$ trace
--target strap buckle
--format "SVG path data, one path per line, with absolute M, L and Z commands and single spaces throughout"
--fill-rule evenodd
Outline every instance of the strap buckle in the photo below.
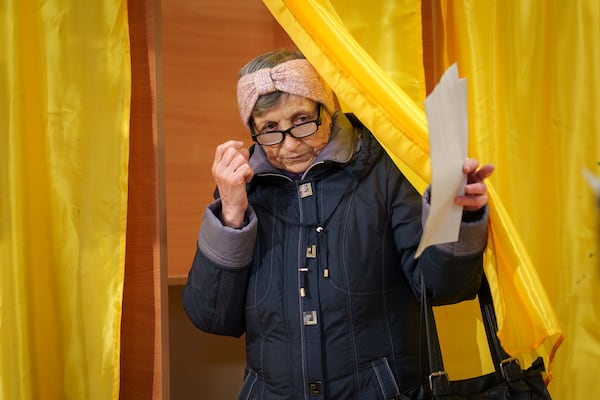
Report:
M 500 368 L 503 378 L 509 382 L 521 379 L 522 377 L 522 371 L 518 359 L 511 357 L 505 359 L 500 362 Z
M 438 371 L 436 372 L 432 372 L 429 376 L 429 386 L 433 393 L 434 389 L 434 378 L 446 377 L 445 382 L 447 382 L 447 377 L 448 375 L 446 371 Z

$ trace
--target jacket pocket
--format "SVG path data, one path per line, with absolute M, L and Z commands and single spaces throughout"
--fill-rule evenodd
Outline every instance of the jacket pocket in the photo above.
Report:
M 387 358 L 382 358 L 375 361 L 371 362 L 371 369 L 375 377 L 383 399 L 388 400 L 400 400 L 403 398 L 400 394 L 398 386 L 390 367 Z
M 245 378 L 240 392 L 238 396 L 237 400 L 259 400 L 258 392 L 259 394 L 259 382 L 257 374 L 253 370 L 248 370 Z

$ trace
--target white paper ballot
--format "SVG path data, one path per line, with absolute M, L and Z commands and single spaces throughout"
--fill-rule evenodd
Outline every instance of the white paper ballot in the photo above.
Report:
M 457 241 L 462 217 L 462 206 L 454 205 L 454 197 L 464 194 L 464 187 L 466 183 L 466 176 L 462 171 L 462 167 L 467 157 L 468 136 L 467 88 L 465 79 L 459 79 L 457 65 L 453 63 L 444 74 L 438 84 L 425 100 L 425 108 L 428 123 L 432 177 L 429 214 L 425 223 L 423 234 L 414 258 L 418 258 L 427 246 Z

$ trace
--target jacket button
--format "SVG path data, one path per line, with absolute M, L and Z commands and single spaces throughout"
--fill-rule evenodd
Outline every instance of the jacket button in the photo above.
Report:
M 304 183 L 299 186 L 299 193 L 301 198 L 303 198 L 308 197 L 313 195 L 312 187 L 311 183 Z
M 307 381 L 308 390 L 310 395 L 320 395 L 321 393 L 321 381 L 309 381 L 308 383 Z

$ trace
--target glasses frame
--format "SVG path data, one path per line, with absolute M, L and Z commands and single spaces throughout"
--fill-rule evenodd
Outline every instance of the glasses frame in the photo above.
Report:
M 263 146 L 270 146 L 282 143 L 285 139 L 285 135 L 289 135 L 297 139 L 302 139 L 310 136 L 315 134 L 319 129 L 319 128 L 322 123 L 322 106 L 319 102 L 318 109 L 318 115 L 317 119 L 311 121 L 307 121 L 291 127 L 285 130 L 277 130 L 259 133 L 255 133 L 255 127 L 251 125 L 251 136 L 254 141 L 259 144 Z M 273 134 L 276 133 L 281 133 L 281 140 L 274 143 L 264 144 L 259 142 L 259 137 L 266 134 Z M 300 136 L 296 136 L 293 131 L 300 127 L 304 126 L 309 124 L 315 124 L 316 126 L 314 131 L 308 134 Z

